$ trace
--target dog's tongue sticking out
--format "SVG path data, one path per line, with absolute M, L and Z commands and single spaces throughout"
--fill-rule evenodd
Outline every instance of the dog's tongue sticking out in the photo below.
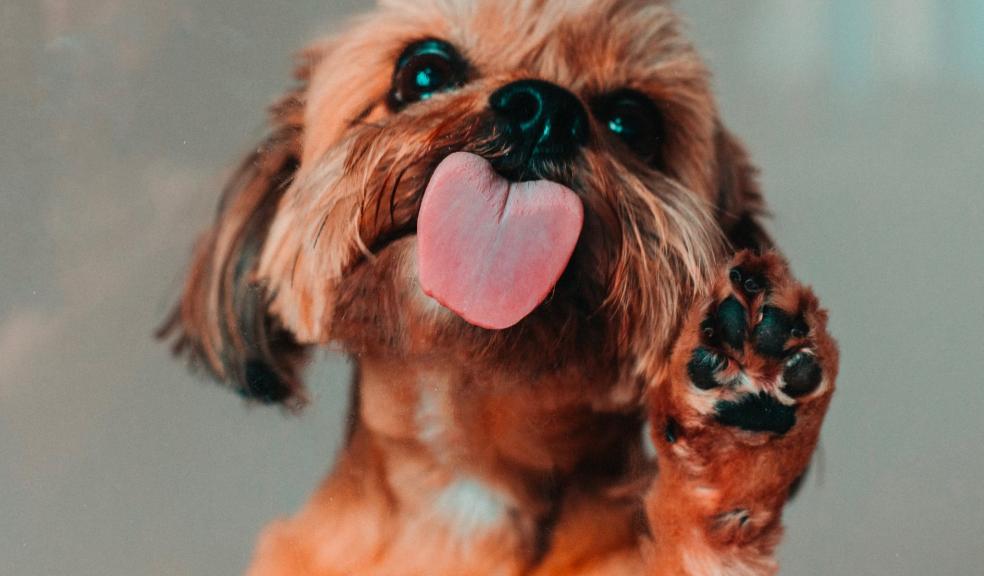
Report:
M 550 293 L 570 259 L 582 229 L 584 208 L 575 193 L 566 187 L 550 181 L 511 183 L 496 173 L 487 160 L 477 155 L 460 152 L 448 156 L 436 169 L 427 187 L 418 216 L 417 239 L 419 278 L 424 292 L 471 324 L 490 329 L 503 329 L 514 325 L 533 311 Z

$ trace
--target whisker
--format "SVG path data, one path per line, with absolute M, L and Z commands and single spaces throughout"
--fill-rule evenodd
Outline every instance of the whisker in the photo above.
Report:
M 312 249 L 316 248 L 322 234 L 326 226 L 328 220 L 330 216 L 330 211 L 326 211 L 325 215 L 322 218 L 314 239 L 312 245 Z
M 395 200 L 398 188 L 405 174 L 413 164 L 412 163 L 408 163 L 401 169 L 396 178 L 390 194 L 389 206 L 390 212 L 390 226 L 392 227 L 396 225 L 395 218 Z

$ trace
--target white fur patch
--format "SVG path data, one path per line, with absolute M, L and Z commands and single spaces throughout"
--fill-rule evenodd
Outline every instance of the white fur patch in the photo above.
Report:
M 444 419 L 437 392 L 432 382 L 427 378 L 422 377 L 419 382 L 419 394 L 414 416 L 418 440 L 434 449 L 444 432 Z
M 442 490 L 435 499 L 434 511 L 447 522 L 453 534 L 463 541 L 500 526 L 508 517 L 509 503 L 507 496 L 491 488 L 474 478 L 463 476 L 455 479 Z

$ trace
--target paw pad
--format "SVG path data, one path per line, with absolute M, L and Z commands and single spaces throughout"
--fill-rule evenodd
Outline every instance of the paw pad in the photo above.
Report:
M 816 390 L 822 379 L 822 370 L 817 360 L 813 355 L 806 352 L 798 352 L 787 361 L 783 373 L 783 380 L 785 384 L 783 391 L 788 395 L 795 398 L 802 397 Z
M 816 301 L 808 291 L 787 277 L 789 273 L 782 261 L 773 256 L 746 256 L 737 257 L 739 264 L 730 268 L 726 277 L 720 279 L 724 289 L 714 292 L 719 298 L 716 304 L 710 305 L 699 326 L 700 342 L 690 353 L 686 368 L 689 384 L 702 394 L 693 404 L 703 414 L 720 424 L 748 431 L 786 434 L 796 423 L 796 410 L 802 399 L 816 391 L 823 381 L 824 372 L 807 318 L 816 319 Z M 672 443 L 677 434 L 668 428 L 665 436 Z
M 664 436 L 666 440 L 669 444 L 674 444 L 677 440 L 680 434 L 679 429 L 679 425 L 674 419 L 670 418 L 667 422 L 664 431 Z
M 694 385 L 703 390 L 710 390 L 721 385 L 714 376 L 727 365 L 727 357 L 716 353 L 707 348 L 698 348 L 694 351 L 688 366 L 688 373 Z
M 729 277 L 734 286 L 749 296 L 757 294 L 768 288 L 768 284 L 765 278 L 762 274 L 745 269 L 741 267 L 733 267 L 729 273 Z
M 722 401 L 715 404 L 716 420 L 721 424 L 752 432 L 770 432 L 778 434 L 783 434 L 787 432 L 796 424 L 795 407 L 782 404 L 774 397 L 764 392 L 756 394 L 744 394 L 734 401 Z
M 755 328 L 753 335 L 756 350 L 759 354 L 773 358 L 780 358 L 784 355 L 787 342 L 792 338 L 802 338 L 808 333 L 809 329 L 802 317 L 798 316 L 794 318 L 779 308 L 772 306 L 763 306 L 761 313 L 761 320 Z
M 716 526 L 721 527 L 725 527 L 733 524 L 742 527 L 750 520 L 750 514 L 748 510 L 742 508 L 738 508 L 719 514 L 713 518 Z
M 747 330 L 747 315 L 744 307 L 734 296 L 730 296 L 719 305 L 717 312 L 717 332 L 722 341 L 734 349 L 741 349 L 744 345 L 745 337 Z

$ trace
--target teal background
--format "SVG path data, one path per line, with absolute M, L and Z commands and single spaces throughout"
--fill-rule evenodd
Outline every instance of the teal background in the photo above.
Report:
M 257 531 L 270 519 L 297 509 L 328 469 L 343 427 L 348 368 L 341 358 L 325 356 L 308 377 L 315 402 L 300 419 L 244 405 L 231 394 L 191 376 L 149 335 L 176 295 L 194 236 L 211 218 L 220 185 L 239 156 L 263 135 L 263 109 L 288 85 L 291 53 L 364 6 L 360 2 L 208 0 L 5 0 L 0 6 L 0 574 L 31 576 L 234 574 L 246 567 Z M 977 0 L 749 0 L 742 2 L 679 0 L 694 38 L 712 66 L 724 118 L 753 151 L 775 219 L 770 225 L 801 278 L 814 286 L 832 312 L 832 328 L 843 349 L 841 378 L 812 473 L 786 515 L 788 530 L 780 553 L 785 575 L 980 575 L 984 561 L 984 303 L 984 2 Z

